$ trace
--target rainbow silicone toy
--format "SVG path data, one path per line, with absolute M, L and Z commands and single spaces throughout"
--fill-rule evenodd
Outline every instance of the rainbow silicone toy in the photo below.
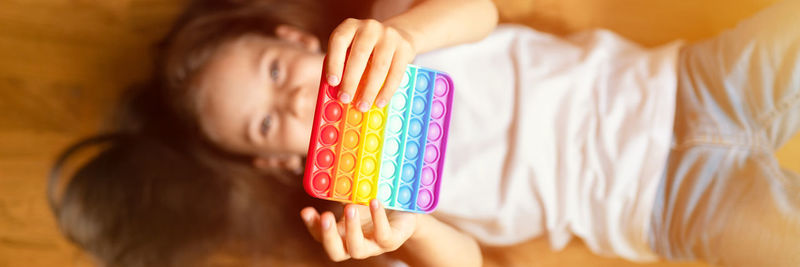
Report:
M 388 104 L 383 108 L 372 107 L 369 111 L 362 113 L 349 104 L 345 105 L 337 100 L 338 88 L 330 86 L 322 79 L 316 107 L 304 179 L 304 187 L 308 194 L 318 198 L 351 203 L 365 204 L 377 197 L 387 208 L 415 212 L 429 213 L 437 206 L 452 103 L 453 83 L 447 74 L 434 70 L 408 65 L 401 85 Z

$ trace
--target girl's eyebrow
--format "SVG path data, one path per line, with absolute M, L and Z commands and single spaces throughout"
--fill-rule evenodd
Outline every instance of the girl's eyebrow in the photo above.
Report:
M 257 53 L 253 63 L 254 64 L 254 68 L 257 72 L 256 73 L 260 74 L 267 73 L 264 69 L 267 62 L 266 61 L 268 57 L 271 53 L 269 53 L 270 51 L 271 50 L 266 47 L 262 47 Z
M 254 134 L 257 129 L 258 122 L 256 113 L 250 112 L 250 113 L 244 124 L 244 137 L 247 143 L 252 144 L 256 143 L 255 142 Z
M 267 58 L 271 58 L 274 53 L 270 53 L 273 51 L 267 47 L 262 47 L 257 53 L 253 63 L 254 65 L 254 69 L 259 72 L 256 72 L 260 75 L 265 73 L 269 73 L 269 71 L 265 71 L 264 68 L 268 68 L 270 64 L 267 64 Z

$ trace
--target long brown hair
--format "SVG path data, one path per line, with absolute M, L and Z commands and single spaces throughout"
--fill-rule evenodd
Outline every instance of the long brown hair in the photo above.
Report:
M 252 33 L 272 36 L 277 24 L 289 24 L 318 35 L 323 42 L 336 24 L 345 18 L 363 16 L 368 6 L 359 0 L 344 1 L 276 0 L 201 0 L 190 3 L 166 37 L 156 46 L 155 70 L 152 79 L 129 90 L 113 120 L 117 123 L 110 134 L 99 135 L 78 142 L 71 146 L 58 158 L 50 176 L 48 198 L 61 230 L 68 239 L 86 251 L 105 266 L 198 266 L 243 265 L 256 266 L 277 264 L 330 265 L 319 244 L 312 240 L 299 219 L 299 211 L 303 206 L 329 207 L 330 203 L 313 200 L 296 184 L 288 184 L 254 171 L 248 157 L 226 153 L 209 144 L 197 128 L 197 119 L 187 100 L 192 92 L 186 83 L 222 43 L 242 35 Z M 100 151 L 76 169 L 67 181 L 62 181 L 64 169 L 80 152 L 94 148 Z M 372 265 L 384 262 L 380 257 L 371 261 L 349 263 Z

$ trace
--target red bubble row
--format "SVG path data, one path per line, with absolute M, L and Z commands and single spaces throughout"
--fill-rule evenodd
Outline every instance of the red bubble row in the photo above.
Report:
M 336 163 L 336 158 L 333 150 L 340 137 L 340 134 L 336 126 L 342 120 L 343 107 L 334 100 L 337 89 L 326 84 L 321 84 L 327 87 L 319 96 L 323 104 L 322 116 L 318 123 L 318 127 L 317 138 L 312 145 L 314 154 L 309 155 L 309 159 L 313 162 L 312 166 L 311 187 L 320 197 L 329 197 L 331 194 L 330 190 L 333 178 L 331 175 L 331 169 Z

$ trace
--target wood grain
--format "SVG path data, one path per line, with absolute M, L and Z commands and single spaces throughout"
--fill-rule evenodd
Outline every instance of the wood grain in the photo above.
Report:
M 121 89 L 126 85 L 142 79 L 149 73 L 150 44 L 163 34 L 183 4 L 181 0 L 1 0 L 0 5 L 0 266 L 92 266 L 89 259 L 60 236 L 47 206 L 44 195 L 45 176 L 55 154 L 70 142 L 100 130 Z M 497 0 L 505 21 L 519 22 L 560 34 L 598 27 L 608 27 L 644 44 L 654 45 L 678 38 L 694 40 L 709 36 L 751 14 L 772 1 L 737 1 L 735 5 L 723 0 L 541 0 L 535 1 Z M 560 252 L 551 252 L 544 238 L 506 248 L 487 248 L 487 266 L 641 266 L 621 260 L 600 257 L 589 253 L 585 246 L 576 241 Z M 800 138 L 796 137 L 778 153 L 783 165 L 800 172 Z M 678 266 L 682 264 L 655 263 L 642 266 Z

